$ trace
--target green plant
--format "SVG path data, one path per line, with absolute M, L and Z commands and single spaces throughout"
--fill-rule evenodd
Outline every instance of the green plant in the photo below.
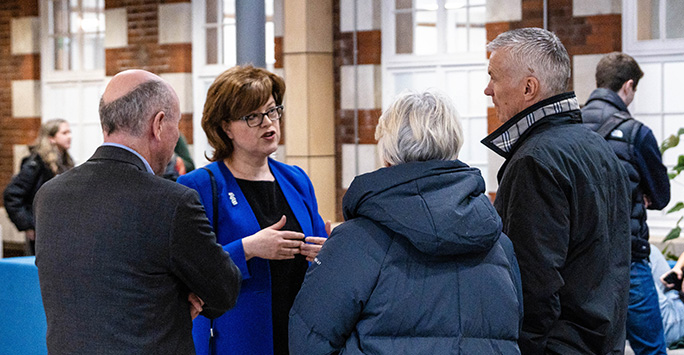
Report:
M 676 135 L 674 134 L 663 141 L 660 147 L 661 154 L 670 149 L 679 145 L 681 139 L 684 134 L 684 128 L 680 128 Z M 673 184 L 677 182 L 675 180 L 684 170 L 684 153 L 678 156 L 676 165 L 668 172 L 669 177 Z M 684 218 L 684 216 L 679 218 L 674 228 L 673 227 L 662 242 L 666 242 L 680 237 L 682 230 L 680 224 Z M 668 214 L 676 212 L 684 209 L 684 202 L 678 200 L 666 213 Z M 669 245 L 662 251 L 668 258 L 672 258 L 676 260 L 679 256 L 667 252 Z

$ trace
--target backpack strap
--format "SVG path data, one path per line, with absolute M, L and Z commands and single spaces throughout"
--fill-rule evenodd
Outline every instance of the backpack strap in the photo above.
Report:
M 606 138 L 610 135 L 610 133 L 618 127 L 623 123 L 633 118 L 626 112 L 620 111 L 615 113 L 610 117 L 598 128 L 596 132 L 603 137 Z

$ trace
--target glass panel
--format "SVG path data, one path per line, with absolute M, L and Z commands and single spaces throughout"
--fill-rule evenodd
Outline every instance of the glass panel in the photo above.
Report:
M 460 9 L 468 6 L 467 1 L 468 0 L 446 0 L 444 5 L 445 9 L 450 10 Z
M 218 4 L 217 0 L 206 0 L 206 23 L 209 24 L 213 24 L 217 23 L 218 19 L 218 8 L 219 4 Z
M 642 63 L 640 66 L 644 74 L 643 78 L 639 81 L 633 103 L 630 106 L 630 112 L 632 112 L 636 115 L 640 115 L 646 113 L 660 113 L 662 109 L 661 101 L 662 91 L 662 65 L 659 63 Z
M 438 9 L 437 0 L 415 0 L 415 9 L 418 10 L 437 11 Z
M 463 114 L 475 116 L 487 116 L 487 96 L 485 96 L 483 92 L 488 80 L 488 75 L 486 70 L 471 70 L 469 73 L 469 110 Z
M 659 31 L 660 22 L 659 15 L 659 10 L 660 0 L 637 0 L 637 40 L 647 40 L 658 39 L 660 38 Z
M 80 14 L 74 8 L 70 9 L 69 18 L 69 32 L 73 34 L 75 34 L 79 32 L 81 25 L 81 18 Z
M 80 21 L 80 26 L 81 30 L 85 33 L 97 33 L 101 27 L 100 20 L 100 14 L 96 12 L 84 12 L 81 20 Z
M 95 33 L 97 34 L 86 34 L 84 37 L 83 49 L 84 53 L 84 57 L 83 70 L 96 70 L 94 69 L 104 68 L 104 39 L 102 35 Z
M 218 64 L 218 36 L 216 28 L 206 28 L 206 64 Z
M 223 27 L 223 64 L 227 66 L 232 66 L 236 65 L 236 27 L 233 19 L 231 24 L 229 24 Z
M 447 53 L 466 52 L 468 51 L 468 41 L 467 14 L 468 8 L 457 8 L 452 10 L 447 10 L 446 46 Z
M 265 11 L 266 17 L 273 16 L 274 12 L 274 1 L 272 0 L 265 0 Z
M 70 42 L 68 37 L 59 36 L 54 38 L 54 70 L 59 71 L 69 70 L 69 66 Z
M 446 74 L 446 92 L 452 100 L 457 109 L 460 114 L 468 115 L 469 109 L 469 79 L 467 71 L 448 71 Z
M 437 41 L 438 37 L 437 24 L 437 11 L 416 11 L 416 37 L 414 38 L 415 48 L 415 54 L 422 55 L 437 53 L 437 49 L 438 45 Z
M 224 22 L 225 24 L 225 18 L 233 18 L 234 21 L 235 13 L 235 0 L 223 0 L 223 4 Z
M 67 16 L 68 12 L 66 10 L 66 3 L 62 1 L 57 1 L 59 2 L 54 2 L 53 15 L 53 22 L 52 34 L 65 34 L 68 30 L 68 23 Z
M 682 126 L 682 122 L 684 122 L 684 115 L 681 114 L 677 115 L 665 115 L 664 120 L 663 129 L 666 136 L 677 133 Z M 681 142 L 677 147 L 667 150 L 663 155 L 663 163 L 667 166 L 671 167 L 677 164 L 677 160 L 679 156 L 684 154 L 684 146 Z M 680 184 L 673 184 L 672 193 L 677 193 L 681 196 L 682 192 L 677 190 L 683 190 Z M 681 177 L 677 177 L 679 181 L 683 181 Z
M 395 8 L 398 9 L 411 9 L 413 5 L 412 4 L 412 0 L 395 0 Z
M 666 38 L 684 38 L 684 22 L 683 18 L 684 14 L 684 1 L 680 0 L 667 0 L 666 7 Z
M 684 113 L 684 100 L 682 100 L 681 91 L 681 85 L 684 81 L 684 62 L 677 62 L 675 63 L 665 63 L 663 66 L 663 74 L 664 86 L 663 90 L 664 112 L 669 113 Z M 641 90 L 640 86 L 637 88 L 637 96 Z
M 82 41 L 82 37 L 77 36 L 71 36 L 70 57 L 70 63 L 69 70 L 78 70 L 82 69 L 81 64 L 81 59 L 80 52 L 83 45 Z
M 413 53 L 413 13 L 400 13 L 396 15 L 396 31 L 395 38 L 396 54 L 409 54 Z
M 417 91 L 422 91 L 432 87 L 438 87 L 437 80 L 436 72 L 405 72 L 394 74 L 395 82 L 395 95 L 406 89 Z
M 265 38 L 266 44 L 265 42 L 266 65 L 272 67 L 275 63 L 275 49 L 274 28 L 274 24 L 271 20 L 265 23 Z

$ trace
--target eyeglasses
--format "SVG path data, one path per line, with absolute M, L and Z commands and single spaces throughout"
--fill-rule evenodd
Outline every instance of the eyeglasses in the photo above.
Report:
M 281 118 L 284 107 L 283 105 L 279 105 L 272 108 L 263 113 L 255 113 L 244 116 L 239 118 L 238 120 L 244 120 L 249 127 L 255 127 L 260 126 L 263 122 L 264 118 L 267 117 L 272 121 L 276 121 Z

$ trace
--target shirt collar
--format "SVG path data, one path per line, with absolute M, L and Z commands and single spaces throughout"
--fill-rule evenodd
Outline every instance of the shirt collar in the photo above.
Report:
M 579 110 L 579 105 L 574 92 L 568 92 L 545 99 L 531 106 L 512 117 L 500 127 L 480 142 L 504 158 L 509 158 L 511 151 L 520 138 L 528 129 L 549 116 L 575 110 Z
M 149 164 L 145 158 L 136 151 L 131 148 L 121 144 L 109 142 L 105 142 L 100 146 L 112 146 L 124 149 L 132 153 L 142 160 L 146 169 L 148 173 L 154 174 L 154 172 Z

